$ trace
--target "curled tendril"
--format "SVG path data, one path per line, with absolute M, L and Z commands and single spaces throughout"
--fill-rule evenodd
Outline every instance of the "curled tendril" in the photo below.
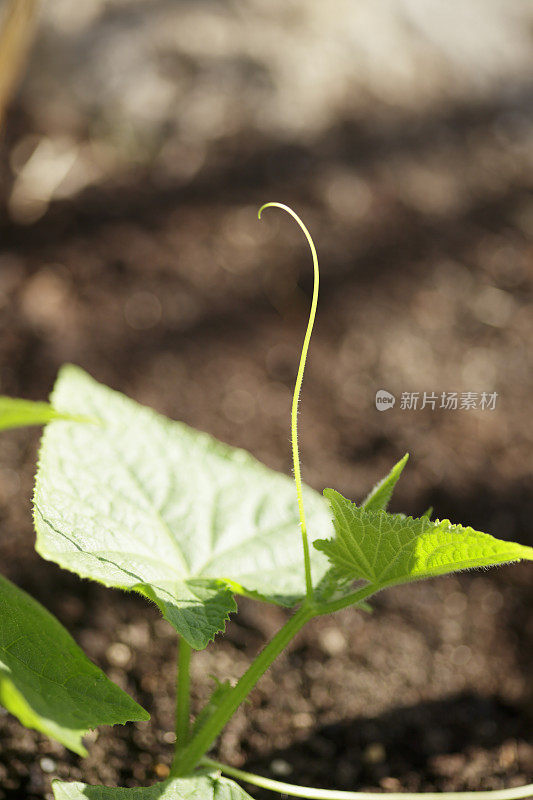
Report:
M 309 544 L 303 502 L 301 474 L 297 434 L 297 416 L 299 400 L 309 345 L 315 319 L 318 299 L 319 285 L 319 268 L 317 252 L 310 233 L 298 215 L 289 206 L 276 202 L 270 202 L 263 205 L 258 212 L 258 219 L 261 219 L 261 215 L 264 209 L 274 207 L 281 209 L 293 217 L 305 235 L 311 251 L 314 271 L 314 284 L 312 301 L 309 319 L 304 339 L 294 391 L 293 395 L 291 417 L 291 432 L 292 450 L 296 488 L 304 554 L 306 589 L 308 599 L 312 600 L 313 590 L 311 571 Z

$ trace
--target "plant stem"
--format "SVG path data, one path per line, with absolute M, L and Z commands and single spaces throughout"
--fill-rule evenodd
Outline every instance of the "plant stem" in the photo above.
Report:
M 533 784 L 527 786 L 517 787 L 501 790 L 430 793 L 388 793 L 384 795 L 371 792 L 353 792 L 323 789 L 308 787 L 301 787 L 256 775 L 239 769 L 228 766 L 208 758 L 202 758 L 200 763 L 204 766 L 214 768 L 232 777 L 239 779 L 252 785 L 285 795 L 313 800 L 376 800 L 380 797 L 385 797 L 389 800 L 525 800 L 533 796 Z
M 376 592 L 376 587 L 368 584 L 339 600 L 319 605 L 312 605 L 306 602 L 301 607 L 287 622 L 261 652 L 228 695 L 224 698 L 213 714 L 190 742 L 183 739 L 179 733 L 182 716 L 180 709 L 180 700 L 185 682 L 180 678 L 180 671 L 183 643 L 189 651 L 188 656 L 182 655 L 190 659 L 190 649 L 183 639 L 180 642 L 180 664 L 178 670 L 178 679 L 177 742 L 175 755 L 170 775 L 176 777 L 188 774 L 195 768 L 226 724 L 268 668 L 304 625 L 314 617 L 356 604 Z M 188 723 L 188 668 L 186 674 L 187 699 L 182 702 L 187 704 L 187 725 Z
M 225 725 L 275 659 L 286 647 L 299 630 L 315 615 L 315 610 L 305 603 L 286 623 L 260 653 L 232 690 L 221 702 L 212 715 L 194 737 L 181 752 L 177 751 L 170 773 L 172 777 L 177 777 L 190 774 L 208 750 Z
M 310 234 L 308 230 L 301 220 L 292 209 L 285 205 L 277 202 L 269 202 L 261 207 L 258 213 L 258 218 L 261 219 L 261 213 L 265 208 L 276 207 L 285 211 L 294 218 L 306 236 L 312 254 L 314 273 L 314 284 L 311 308 L 300 359 L 293 396 L 291 414 L 291 435 L 293 462 L 302 538 L 304 557 L 306 588 L 307 597 L 310 602 L 313 596 L 313 590 L 309 544 L 303 502 L 300 464 L 297 435 L 297 420 L 298 406 L 308 350 L 316 314 L 319 288 L 319 269 L 317 252 Z
M 323 603 L 315 607 L 315 615 L 319 616 L 332 613 L 357 604 L 376 593 L 380 590 L 380 587 L 373 584 L 367 584 L 351 593 L 336 600 Z
M 3 13 L 2 25 L 0 31 L 0 125 L 3 125 L 6 108 L 23 74 L 28 61 L 28 53 L 34 35 L 38 13 L 38 0 L 10 0 L 6 10 L 2 9 Z
M 179 643 L 178 668 L 177 673 L 176 696 L 176 750 L 184 748 L 187 744 L 189 736 L 190 702 L 190 673 L 189 673 L 192 648 L 182 636 Z

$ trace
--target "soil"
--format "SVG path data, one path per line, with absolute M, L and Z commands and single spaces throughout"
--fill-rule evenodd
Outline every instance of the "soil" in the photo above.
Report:
M 315 235 L 322 261 L 321 300 L 301 406 L 300 433 L 304 478 L 318 489 L 330 484 L 356 500 L 408 450 L 412 456 L 394 500 L 394 509 L 419 514 L 431 503 L 437 514 L 530 545 L 533 504 L 530 487 L 531 441 L 532 244 L 528 234 L 533 216 L 527 153 L 523 146 L 524 119 L 531 126 L 530 101 L 516 95 L 485 104 L 457 104 L 427 115 L 398 114 L 372 126 L 352 118 L 340 121 L 308 144 L 287 144 L 239 134 L 217 142 L 196 178 L 187 186 L 145 165 L 67 200 L 54 200 L 42 218 L 26 226 L 0 214 L 0 392 L 34 399 L 46 397 L 61 363 L 77 362 L 99 379 L 162 411 L 251 451 L 270 466 L 289 472 L 288 420 L 290 396 L 312 288 L 310 266 L 299 232 L 273 210 L 258 225 L 255 208 L 272 197 L 295 205 Z M 349 611 L 311 623 L 267 674 L 221 736 L 214 753 L 229 763 L 296 783 L 351 790 L 402 791 L 491 789 L 533 781 L 531 662 L 533 636 L 531 571 L 523 565 L 457 576 L 390 591 L 377 598 L 372 616 Z M 29 500 L 39 433 L 19 430 L 0 437 L 0 561 L 2 571 L 55 612 L 92 659 L 152 713 L 152 721 L 94 733 L 84 761 L 5 715 L 0 716 L 0 800 L 47 799 L 55 776 L 114 786 L 143 786 L 167 776 L 171 759 L 176 642 L 172 631 L 143 600 L 89 584 L 38 559 L 33 550 Z M 224 637 L 193 658 L 194 710 L 206 700 L 214 676 L 236 678 L 286 617 L 282 610 L 243 600 Z M 401 393 L 453 391 L 498 391 L 496 411 L 401 410 Z M 9 120 L 2 159 L 6 185 L 10 186 L 9 151 L 30 125 L 20 108 Z M 380 414 L 373 405 L 377 389 L 387 389 L 398 397 L 394 409 Z M 250 788 L 256 798 L 273 796 Z

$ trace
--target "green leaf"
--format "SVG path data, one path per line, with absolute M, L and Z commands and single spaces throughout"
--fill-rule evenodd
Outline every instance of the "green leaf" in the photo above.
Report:
M 91 421 L 84 418 L 80 418 L 69 414 L 61 413 L 54 409 L 50 404 L 43 402 L 36 402 L 15 398 L 0 396 L 0 431 L 13 428 L 38 425 L 42 425 L 54 420 L 66 419 L 84 422 Z
M 99 384 L 75 366 L 62 369 L 53 393 L 53 406 L 59 410 L 98 418 L 100 424 L 88 426 L 52 422 L 44 431 L 34 498 L 34 516 L 39 554 L 76 573 L 114 587 L 139 591 L 154 601 L 165 616 L 194 649 L 203 649 L 223 627 L 228 616 L 236 608 L 233 594 L 247 594 L 290 607 L 305 595 L 303 559 L 295 488 L 291 479 L 266 468 L 247 453 L 220 443 L 208 435 L 168 419 Z M 316 538 L 332 533 L 329 509 L 323 498 L 307 487 L 303 493 L 310 530 Z M 327 559 L 315 550 L 313 557 L 313 578 L 317 584 L 328 569 Z
M 0 703 L 26 726 L 37 730 L 53 738 L 80 755 L 87 755 L 81 740 L 88 730 L 102 724 L 111 725 L 132 720 L 148 720 L 150 715 L 113 683 L 83 653 L 60 623 L 40 604 L 0 575 Z
M 391 470 L 387 476 L 375 485 L 361 505 L 362 508 L 368 511 L 386 510 L 392 495 L 395 486 L 400 477 L 409 456 L 408 452 Z
M 91 786 L 81 783 L 70 783 L 54 781 L 52 786 L 55 800 L 252 800 L 249 794 L 233 781 L 214 774 L 201 774 L 188 778 L 171 779 L 146 788 L 109 788 L 101 786 Z
M 492 566 L 524 559 L 533 560 L 533 548 L 498 539 L 468 527 L 452 524 L 447 520 L 431 522 L 428 518 L 412 518 L 380 511 L 366 511 L 356 506 L 334 490 L 327 489 L 323 492 L 330 501 L 334 516 L 335 538 L 316 542 L 315 547 L 327 554 L 340 581 L 362 579 L 376 586 L 376 590 L 390 586 L 470 568 Z

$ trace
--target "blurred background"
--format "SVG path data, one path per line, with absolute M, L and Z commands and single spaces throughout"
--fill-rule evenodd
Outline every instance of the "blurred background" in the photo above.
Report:
M 43 400 L 62 362 L 77 362 L 98 379 L 175 418 L 248 450 L 275 469 L 290 472 L 289 406 L 312 290 L 312 270 L 304 239 L 292 221 L 273 209 L 257 222 L 257 207 L 270 199 L 287 203 L 300 213 L 315 238 L 321 261 L 321 295 L 300 410 L 300 441 L 304 479 L 317 489 L 330 485 L 357 500 L 408 450 L 412 456 L 396 494 L 394 509 L 419 515 L 432 503 L 435 514 L 531 545 L 532 348 L 533 6 L 528 0 L 340 0 L 324 4 L 298 0 L 46 0 L 3 1 L 0 41 L 0 393 Z M 309 626 L 222 735 L 218 753 L 233 763 L 296 782 L 349 789 L 411 790 L 500 788 L 533 780 L 531 658 L 533 638 L 531 572 L 519 567 L 455 577 L 390 592 L 377 600 L 373 618 L 347 612 Z M 95 661 L 151 711 L 154 721 L 95 735 L 87 762 L 0 715 L 0 799 L 50 797 L 49 781 L 54 775 L 133 787 L 166 777 L 171 757 L 175 642 L 171 631 L 143 601 L 81 582 L 36 558 L 29 509 L 38 432 L 19 431 L 0 437 L 0 568 L 54 611 Z M 283 622 L 284 612 L 244 601 L 227 639 L 195 657 L 196 705 L 208 696 L 211 675 L 237 677 L 264 640 Z M 402 392 L 497 392 L 495 410 L 401 409 Z M 382 388 L 396 395 L 396 406 L 384 413 L 375 409 L 375 394 Z

